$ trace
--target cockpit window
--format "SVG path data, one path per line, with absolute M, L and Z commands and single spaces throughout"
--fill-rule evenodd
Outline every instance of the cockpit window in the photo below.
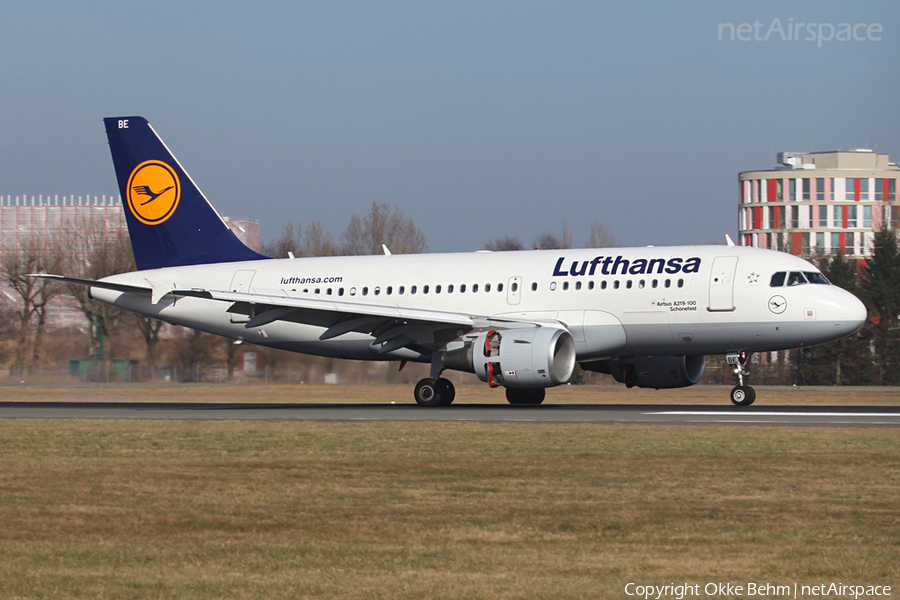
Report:
M 824 275 L 820 273 L 816 272 L 804 272 L 805 276 L 809 283 L 816 284 L 822 284 L 827 285 L 830 283 Z
M 770 287 L 780 287 L 784 285 L 785 278 L 786 276 L 786 272 L 776 272 L 772 277 L 770 283 Z
M 790 288 L 790 286 L 802 285 L 807 283 L 806 279 L 802 272 L 790 272 L 787 284 Z

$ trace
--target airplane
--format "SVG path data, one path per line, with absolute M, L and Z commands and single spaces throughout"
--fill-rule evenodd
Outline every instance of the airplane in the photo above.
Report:
M 93 298 L 152 318 L 245 342 L 313 355 L 359 360 L 408 361 L 430 364 L 429 376 L 415 384 L 414 399 L 420 406 L 447 406 L 456 398 L 453 384 L 441 375 L 446 370 L 469 371 L 491 387 L 503 387 L 509 404 L 540 405 L 548 388 L 568 383 L 578 363 L 584 370 L 605 373 L 629 387 L 668 389 L 695 385 L 704 374 L 708 355 L 724 355 L 736 382 L 729 399 L 738 406 L 752 405 L 757 393 L 745 382 L 751 353 L 792 349 L 837 340 L 858 330 L 867 319 L 866 307 L 853 294 L 832 285 L 812 263 L 785 253 L 749 247 L 716 245 L 392 255 L 386 247 L 384 255 L 269 259 L 239 241 L 145 118 L 135 116 L 104 119 L 138 271 L 91 280 L 48 274 L 37 275 L 89 286 Z

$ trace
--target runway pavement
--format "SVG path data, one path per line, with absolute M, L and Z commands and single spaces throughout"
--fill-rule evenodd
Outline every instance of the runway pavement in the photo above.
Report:
M 334 422 L 419 421 L 446 422 L 541 423 L 617 423 L 827 426 L 900 426 L 900 407 L 821 406 L 817 407 L 783 406 L 717 407 L 706 405 L 545 405 L 528 407 L 507 405 L 462 404 L 439 408 L 424 408 L 411 404 L 279 404 L 251 403 L 234 404 L 182 403 L 51 402 L 0 402 L 0 419 L 130 419 L 161 420 L 257 420 Z

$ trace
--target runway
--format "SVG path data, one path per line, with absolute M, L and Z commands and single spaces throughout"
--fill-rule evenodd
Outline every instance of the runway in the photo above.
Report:
M 440 408 L 423 408 L 415 405 L 377 404 L 157 403 L 79 402 L 0 402 L 0 419 L 90 419 L 186 420 L 310 421 L 327 422 L 473 422 L 539 424 L 564 423 L 682 424 L 826 426 L 900 426 L 900 407 L 823 406 L 819 407 L 777 406 L 740 407 L 734 406 L 713 407 L 708 405 L 544 405 L 527 407 L 507 405 L 463 404 Z

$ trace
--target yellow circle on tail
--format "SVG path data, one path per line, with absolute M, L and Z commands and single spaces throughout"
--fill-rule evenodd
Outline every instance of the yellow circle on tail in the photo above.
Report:
M 180 181 L 175 171 L 170 165 L 158 160 L 149 160 L 139 164 L 132 172 L 129 178 L 127 189 L 127 201 L 130 212 L 140 221 L 148 225 L 157 225 L 163 223 L 173 214 L 177 207 L 180 199 Z

